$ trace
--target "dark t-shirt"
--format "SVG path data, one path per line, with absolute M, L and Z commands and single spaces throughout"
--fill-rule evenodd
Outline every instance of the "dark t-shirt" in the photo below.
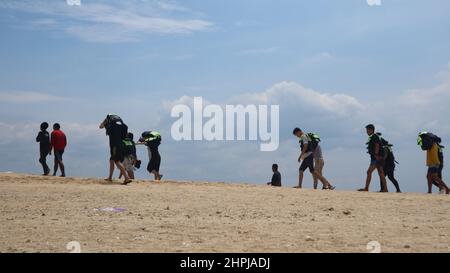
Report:
M 380 156 L 382 152 L 382 143 L 380 138 L 377 134 L 373 134 L 370 138 L 370 140 L 368 143 L 368 151 L 371 157 L 371 159 L 376 160 L 375 153 L 376 144 L 379 144 L 380 151 L 379 149 Z
M 39 142 L 40 144 L 40 151 L 42 152 L 46 152 L 48 153 L 50 149 L 50 137 L 49 132 L 45 131 L 40 131 L 37 137 L 36 138 L 36 142 Z
M 109 137 L 110 147 L 119 147 L 123 146 L 123 142 L 122 142 L 126 137 L 128 129 L 128 128 L 125 124 L 119 123 L 112 123 L 107 129 L 107 133 Z
M 272 177 L 271 184 L 273 186 L 281 187 L 281 176 L 280 172 L 276 171 L 276 173 L 275 171 Z

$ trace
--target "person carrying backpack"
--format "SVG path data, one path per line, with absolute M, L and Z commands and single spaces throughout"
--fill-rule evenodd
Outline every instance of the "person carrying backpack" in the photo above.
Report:
M 401 190 L 398 182 L 395 177 L 394 172 L 395 172 L 396 164 L 395 156 L 392 149 L 393 145 L 389 143 L 386 139 L 383 138 L 381 133 L 376 133 L 379 137 L 382 144 L 382 149 L 384 150 L 384 154 L 383 159 L 384 157 L 384 163 L 383 168 L 385 176 L 387 176 L 389 180 L 393 183 L 396 189 L 397 193 L 401 193 Z M 380 180 L 380 187 L 382 190 L 383 184 L 382 186 L 381 178 Z
M 160 172 L 161 157 L 159 151 L 159 147 L 161 143 L 162 139 L 160 133 L 156 131 L 147 131 L 143 132 L 138 144 L 142 144 L 146 146 L 148 150 L 149 158 L 149 162 L 147 168 L 148 172 L 154 175 L 154 179 L 157 181 L 161 180 L 163 176 Z
M 39 132 L 37 137 L 36 138 L 36 142 L 38 142 L 40 147 L 40 156 L 39 161 L 41 164 L 43 168 L 43 175 L 46 176 L 50 173 L 50 169 L 47 164 L 46 161 L 47 156 L 51 153 L 51 149 L 50 138 L 49 132 L 47 130 L 49 126 L 48 122 L 43 122 L 40 126 L 40 132 Z
M 127 173 L 122 163 L 124 159 L 124 145 L 123 141 L 126 137 L 128 132 L 128 128 L 119 116 L 112 114 L 108 114 L 104 121 L 100 124 L 99 129 L 106 129 L 106 134 L 109 138 L 110 152 L 110 159 L 109 176 L 104 180 L 112 183 L 115 166 L 119 169 L 121 174 L 124 178 L 123 184 L 126 185 L 132 182 Z
M 431 194 L 432 190 L 433 182 L 437 182 L 439 189 L 444 189 L 446 194 L 450 194 L 450 190 L 443 180 L 439 176 L 439 172 L 441 164 L 439 157 L 439 149 L 441 141 L 441 138 L 431 133 L 427 132 L 419 133 L 418 141 L 418 145 L 422 148 L 422 150 L 426 151 L 426 164 L 428 168 L 427 174 L 428 188 L 428 193 Z
M 375 127 L 372 123 L 366 126 L 366 131 L 369 138 L 367 145 L 367 149 L 370 156 L 370 165 L 367 171 L 367 175 L 365 188 L 357 190 L 360 191 L 369 191 L 371 181 L 373 172 L 377 169 L 381 182 L 381 188 L 382 188 L 380 192 L 388 192 L 386 179 L 383 167 L 385 162 L 384 159 L 384 152 L 382 148 L 382 143 L 379 136 L 375 132 Z
M 124 141 L 123 139 L 124 147 L 124 159 L 122 163 L 123 163 L 124 167 L 127 172 L 130 179 L 135 179 L 134 170 L 135 172 L 135 166 L 138 162 L 136 147 L 134 140 L 134 136 L 132 133 L 128 133 Z M 119 179 L 121 178 L 120 176 Z

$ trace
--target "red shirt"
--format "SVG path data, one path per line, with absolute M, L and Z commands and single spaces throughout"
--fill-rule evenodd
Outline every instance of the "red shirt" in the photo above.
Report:
M 51 144 L 54 149 L 58 151 L 63 151 L 65 148 L 67 144 L 66 136 L 65 135 L 63 131 L 59 130 L 54 130 L 51 134 Z

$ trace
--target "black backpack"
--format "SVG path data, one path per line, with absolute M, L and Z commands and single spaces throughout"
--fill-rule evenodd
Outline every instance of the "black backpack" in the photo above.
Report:
M 392 156 L 392 158 L 396 163 L 392 148 L 393 146 L 393 145 L 389 143 L 386 139 L 382 137 L 382 133 L 379 133 L 379 132 L 375 134 L 377 134 L 381 142 L 382 147 L 381 148 L 381 153 L 384 160 L 385 160 L 390 156 Z
M 430 150 L 433 146 L 435 143 L 439 145 L 442 141 L 442 139 L 434 134 L 433 133 L 425 132 L 421 132 L 423 133 L 419 133 L 418 141 L 418 145 L 421 146 L 422 150 Z

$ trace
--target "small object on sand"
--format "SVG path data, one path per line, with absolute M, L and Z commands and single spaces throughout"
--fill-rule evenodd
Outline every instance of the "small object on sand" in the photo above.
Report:
M 94 211 L 101 212 L 124 212 L 125 210 L 124 208 L 114 207 L 108 207 L 104 208 L 95 208 Z
M 347 215 L 351 215 L 351 211 L 347 210 L 342 212 L 344 213 L 342 214 L 349 216 Z
M 412 247 L 409 245 L 405 245 L 404 248 L 406 249 L 410 249 Z
M 311 236 L 307 236 L 306 235 L 305 240 L 310 242 L 314 241 L 314 240 Z

